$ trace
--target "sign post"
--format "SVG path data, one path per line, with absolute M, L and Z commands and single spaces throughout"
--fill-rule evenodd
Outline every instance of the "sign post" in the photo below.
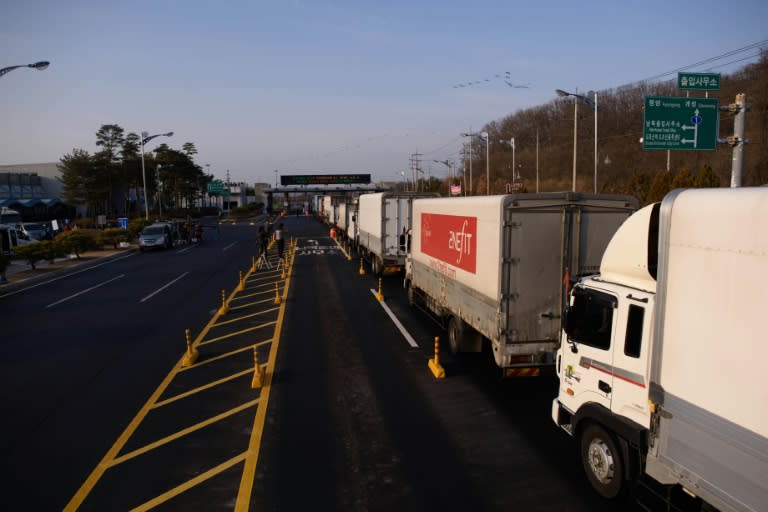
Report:
M 643 150 L 715 150 L 719 131 L 719 100 L 715 98 L 694 98 L 649 96 L 645 100 L 643 134 Z

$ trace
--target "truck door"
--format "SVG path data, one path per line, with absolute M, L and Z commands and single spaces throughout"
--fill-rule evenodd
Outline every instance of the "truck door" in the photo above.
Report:
M 613 371 L 613 353 L 612 348 L 616 321 L 617 298 L 605 292 L 578 286 L 573 292 L 570 306 L 567 315 L 564 335 L 565 339 L 560 352 L 561 359 L 558 363 L 561 377 L 559 399 L 570 411 L 576 411 L 586 403 L 597 403 L 610 410 L 614 382 Z
M 650 419 L 648 408 L 648 352 L 650 348 L 648 343 L 651 326 L 654 296 L 650 294 L 634 290 L 619 302 L 617 313 L 616 341 L 613 345 L 613 383 L 611 409 L 614 413 L 628 418 L 648 428 Z

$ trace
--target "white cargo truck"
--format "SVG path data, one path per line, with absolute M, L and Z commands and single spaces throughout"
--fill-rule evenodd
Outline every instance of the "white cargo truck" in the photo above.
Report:
M 416 198 L 437 197 L 437 193 L 415 192 L 381 192 L 360 195 L 358 199 L 358 250 L 363 258 L 369 263 L 374 273 L 379 274 L 385 271 L 400 271 L 404 266 L 406 254 L 406 239 L 411 226 L 412 212 L 412 203 Z
M 614 232 L 637 208 L 637 200 L 628 196 L 589 195 L 563 192 L 557 193 L 427 199 L 416 199 L 413 204 L 413 232 L 404 282 L 410 303 L 425 308 L 447 327 L 451 352 L 480 352 L 484 338 L 489 340 L 496 364 L 507 377 L 538 376 L 546 366 L 552 369 L 561 329 L 561 313 L 564 303 L 564 281 L 574 276 L 596 273 L 603 251 Z
M 755 188 L 675 190 L 661 202 L 638 211 L 615 234 L 603 256 L 599 275 L 580 280 L 572 290 L 557 361 L 559 393 L 552 405 L 552 420 L 580 442 L 582 463 L 592 486 L 604 497 L 614 498 L 648 476 L 663 484 L 682 486 L 686 492 L 723 511 L 768 510 L 768 387 L 763 382 L 768 354 L 764 324 L 768 302 L 768 187 Z
M 350 242 L 353 246 L 356 245 L 358 237 L 357 228 L 357 199 L 340 202 L 338 205 L 338 217 L 337 224 L 338 230 L 337 234 Z

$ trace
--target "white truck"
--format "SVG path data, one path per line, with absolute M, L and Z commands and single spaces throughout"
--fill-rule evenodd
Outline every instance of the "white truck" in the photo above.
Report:
M 556 355 L 560 390 L 552 405 L 552 420 L 580 442 L 582 463 L 591 485 L 603 496 L 612 499 L 635 485 L 644 473 L 662 484 L 681 485 L 686 492 L 723 511 L 768 510 L 768 388 L 763 381 L 768 353 L 763 321 L 768 307 L 768 187 L 755 188 L 675 190 L 658 203 L 636 212 L 616 233 L 601 259 L 600 274 L 580 280 L 571 291 L 561 346 Z
M 406 253 L 406 239 L 411 228 L 412 204 L 415 198 L 436 197 L 437 193 L 417 192 L 382 192 L 378 193 L 361 194 L 358 199 L 358 250 L 360 254 L 370 265 L 373 272 L 377 274 L 387 271 L 398 271 L 402 269 L 405 263 Z
M 614 232 L 637 208 L 637 200 L 628 196 L 589 195 L 563 192 L 555 193 L 427 199 L 415 200 L 413 204 L 413 231 L 404 282 L 410 303 L 427 309 L 447 327 L 451 352 L 480 352 L 484 339 L 489 340 L 496 364 L 507 377 L 539 376 L 545 366 L 552 370 L 561 332 L 561 313 L 564 303 L 564 279 L 597 271 L 601 255 Z
M 357 222 L 357 199 L 339 202 L 338 207 L 338 220 L 337 218 L 338 235 L 347 240 L 354 246 L 357 244 L 358 237 Z

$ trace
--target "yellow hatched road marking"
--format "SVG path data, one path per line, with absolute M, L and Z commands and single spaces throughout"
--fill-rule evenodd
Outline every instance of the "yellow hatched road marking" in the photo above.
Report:
M 271 343 L 272 339 L 264 341 L 255 343 L 230 352 L 206 359 L 198 362 L 192 366 L 182 368 L 179 373 L 186 371 L 193 370 L 200 367 L 210 363 L 230 357 L 246 351 L 250 352 L 256 347 L 262 346 L 266 344 Z
M 250 332 L 274 325 L 275 325 L 276 321 L 272 321 L 245 329 L 232 333 L 207 340 L 199 343 L 197 346 L 202 346 L 211 344 L 216 342 L 225 340 L 243 333 Z
M 241 305 L 235 306 L 230 305 L 230 311 L 234 311 L 240 309 L 246 308 L 252 306 L 256 306 L 256 305 L 269 303 L 272 301 L 268 298 L 264 299 L 258 301 L 247 303 Z M 267 295 L 269 292 L 261 292 L 260 295 Z
M 179 394 L 167 399 L 155 403 L 150 409 L 157 409 L 174 402 L 183 399 L 219 385 L 236 379 L 249 374 L 253 373 L 254 369 L 252 367 L 245 370 L 193 389 Z
M 238 300 L 250 298 L 258 296 L 262 296 L 270 293 L 271 290 L 267 289 L 267 290 L 254 293 L 247 294 L 243 294 L 239 296 L 232 299 L 234 301 L 238 301 Z
M 148 501 L 131 510 L 134 512 L 142 512 L 150 510 L 182 493 L 232 467 L 241 462 L 245 459 L 246 453 L 243 453 L 209 470 L 153 499 Z
M 206 427 L 258 404 L 259 400 L 258 398 L 229 410 L 170 435 L 130 452 L 113 459 L 107 466 L 112 467 L 116 466 L 159 447 Z
M 256 468 L 260 451 L 261 440 L 270 396 L 272 376 L 274 372 L 282 327 L 285 313 L 286 301 L 292 273 L 289 273 L 284 285 L 282 299 L 272 344 L 266 367 L 265 377 L 260 396 L 261 402 L 257 409 L 252 430 L 236 502 L 235 507 L 235 512 L 247 512 L 249 509 Z
M 272 309 L 265 310 L 250 314 L 244 315 L 224 321 L 216 323 L 215 327 L 232 324 L 246 319 L 266 315 L 280 308 L 270 308 Z

